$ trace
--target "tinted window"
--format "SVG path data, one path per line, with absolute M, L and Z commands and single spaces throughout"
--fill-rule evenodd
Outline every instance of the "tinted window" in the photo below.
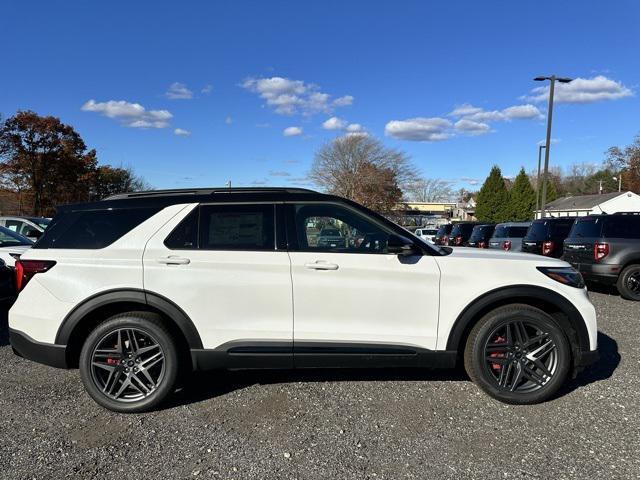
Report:
M 508 235 L 508 230 L 506 226 L 497 226 L 494 231 L 493 238 L 506 238 Z
M 627 238 L 636 239 L 640 238 L 640 217 L 636 216 L 628 216 L 624 217 L 609 217 L 605 223 L 604 236 L 611 238 Z
M 446 235 L 451 231 L 452 227 L 451 223 L 446 225 L 444 225 L 440 226 L 437 232 L 437 235 L 442 236 L 442 235 Z
M 301 250 L 314 251 L 328 251 L 350 253 L 386 253 L 388 234 L 374 223 L 349 209 L 334 205 L 296 205 L 295 210 L 295 226 L 298 243 Z M 324 232 L 333 232 L 330 236 Z
M 470 238 L 473 239 L 483 239 L 489 236 L 490 236 L 494 229 L 494 227 L 489 225 L 484 225 L 486 226 L 475 226 L 473 230 Z
M 64 211 L 57 216 L 33 248 L 97 249 L 103 248 L 114 242 L 157 212 L 160 208 L 130 208 L 126 209 L 93 210 L 79 211 Z
M 19 232 L 22 227 L 24 227 L 25 223 L 17 220 L 6 220 L 5 223 L 6 228 L 14 232 Z
M 473 224 L 458 224 L 453 227 L 453 228 L 451 232 L 451 236 L 464 235 L 469 235 L 472 230 L 473 230 L 474 226 Z
M 199 208 L 195 208 L 171 233 L 164 242 L 167 247 L 171 249 L 197 249 L 198 230 Z
M 551 226 L 552 235 L 556 237 L 566 238 L 568 236 L 571 229 L 573 225 L 573 222 L 554 222 Z
M 270 204 L 264 205 L 204 205 L 200 207 L 199 244 L 199 248 L 215 250 L 275 250 L 274 211 L 274 205 Z
M 580 219 L 575 222 L 572 228 L 569 237 L 580 237 L 585 238 L 600 237 L 602 229 L 602 218 L 583 218 L 585 219 Z
M 534 221 L 529 228 L 525 237 L 530 240 L 545 240 L 548 238 L 549 228 L 549 220 L 543 221 Z
M 522 238 L 526 235 L 528 228 L 529 227 L 523 226 L 513 226 L 508 228 L 508 236 L 512 238 Z

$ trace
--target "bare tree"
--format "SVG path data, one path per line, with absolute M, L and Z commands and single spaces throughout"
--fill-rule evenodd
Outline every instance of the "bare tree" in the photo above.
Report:
M 330 193 L 354 200 L 370 208 L 383 212 L 389 212 L 402 198 L 402 187 L 410 182 L 415 177 L 415 171 L 411 164 L 408 156 L 403 152 L 385 147 L 379 140 L 363 135 L 348 135 L 339 137 L 324 146 L 316 153 L 309 176 L 314 183 Z
M 455 196 L 451 183 L 450 182 L 440 179 L 421 178 L 407 184 L 405 188 L 407 198 L 412 201 L 419 202 L 438 202 L 451 201 Z

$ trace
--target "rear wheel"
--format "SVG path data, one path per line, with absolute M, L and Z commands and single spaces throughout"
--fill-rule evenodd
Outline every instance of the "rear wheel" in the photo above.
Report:
M 491 396 L 503 402 L 515 404 L 530 404 L 542 402 L 552 396 L 564 382 L 569 370 L 571 357 L 569 344 L 563 331 L 552 318 L 540 310 L 526 305 L 517 304 L 501 307 L 485 315 L 473 328 L 468 338 L 465 350 L 465 367 L 471 379 L 483 390 Z
M 79 366 L 82 380 L 89 395 L 100 405 L 110 410 L 127 413 L 147 411 L 155 407 L 167 397 L 175 388 L 178 366 L 178 357 L 176 347 L 169 333 L 165 328 L 157 315 L 147 312 L 129 312 L 114 316 L 98 326 L 87 338 L 81 352 Z
M 623 269 L 617 281 L 617 289 L 622 297 L 629 300 L 640 301 L 640 265 L 630 265 Z

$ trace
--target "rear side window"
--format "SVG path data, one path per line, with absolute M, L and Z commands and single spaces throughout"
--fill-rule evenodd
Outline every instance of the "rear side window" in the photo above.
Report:
M 576 238 L 589 238 L 600 237 L 602 232 L 602 218 L 586 218 L 584 219 L 576 220 L 571 230 L 569 237 Z
M 57 216 L 33 248 L 87 249 L 98 249 L 106 247 L 114 242 L 159 211 L 159 208 L 129 208 L 123 209 L 64 211 Z
M 165 240 L 165 245 L 171 249 L 235 250 L 275 250 L 274 205 L 269 204 L 263 205 L 203 205 L 193 210 L 172 232 Z
M 621 238 L 636 239 L 640 238 L 640 217 L 636 216 L 627 216 L 625 217 L 611 217 L 606 220 L 604 231 L 604 236 L 608 238 Z

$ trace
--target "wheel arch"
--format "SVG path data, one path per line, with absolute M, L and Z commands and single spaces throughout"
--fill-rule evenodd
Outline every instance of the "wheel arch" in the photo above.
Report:
M 92 329 L 101 322 L 114 315 L 128 311 L 146 311 L 159 314 L 172 334 L 176 335 L 182 349 L 203 349 L 202 342 L 199 334 L 194 324 L 184 311 L 168 299 L 156 293 L 137 289 L 114 289 L 97 294 L 86 299 L 75 307 L 65 318 L 58 330 L 55 341 L 56 345 L 65 345 L 67 362 L 68 366 L 76 366 L 83 341 Z
M 590 351 L 589 334 L 583 317 L 573 304 L 562 295 L 546 288 L 530 285 L 514 285 L 516 286 L 503 287 L 487 292 L 467 305 L 457 318 L 450 332 L 447 342 L 447 350 L 456 350 L 462 353 L 468 335 L 475 324 L 479 320 L 488 312 L 502 306 L 516 303 L 529 305 L 540 309 L 553 316 L 563 329 L 571 342 L 572 350 L 575 358 L 579 351 Z

